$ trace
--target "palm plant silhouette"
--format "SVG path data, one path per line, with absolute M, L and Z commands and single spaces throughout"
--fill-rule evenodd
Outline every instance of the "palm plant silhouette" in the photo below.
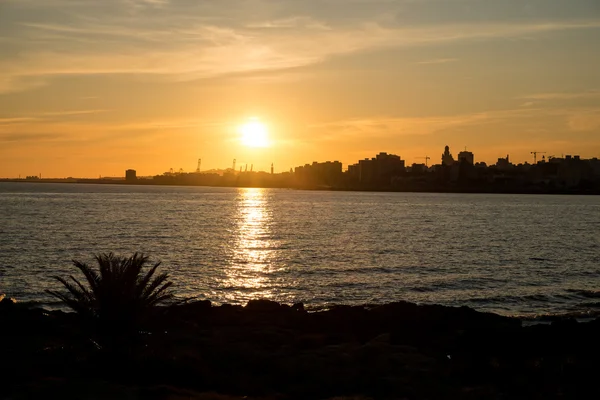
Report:
M 84 275 L 87 286 L 71 275 L 67 279 L 57 276 L 53 277 L 63 285 L 66 291 L 45 290 L 49 294 L 58 298 L 67 306 L 82 316 L 94 319 L 104 327 L 117 326 L 121 328 L 134 325 L 149 316 L 156 306 L 173 300 L 174 294 L 170 289 L 173 283 L 168 281 L 169 275 L 165 273 L 155 274 L 161 262 L 153 264 L 145 274 L 144 269 L 148 263 L 149 257 L 136 253 L 129 257 L 120 257 L 112 253 L 95 255 L 95 259 L 98 265 L 98 271 L 84 263 L 73 260 L 74 266 Z

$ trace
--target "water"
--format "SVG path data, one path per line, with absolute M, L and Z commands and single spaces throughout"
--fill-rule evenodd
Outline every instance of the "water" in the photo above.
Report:
M 255 298 L 267 298 L 288 303 L 302 301 L 313 307 L 340 304 L 379 303 L 400 300 L 458 306 L 463 305 L 507 315 L 529 316 L 573 314 L 594 315 L 600 312 L 600 197 L 570 196 L 324 192 L 258 189 L 101 185 L 0 183 L 0 291 L 21 301 L 36 301 L 51 306 L 52 299 L 43 290 L 58 287 L 52 276 L 75 273 L 70 259 L 91 261 L 94 253 L 111 251 L 126 255 L 140 250 L 163 262 L 163 268 L 171 274 L 180 296 L 198 296 L 219 303 L 242 303 Z

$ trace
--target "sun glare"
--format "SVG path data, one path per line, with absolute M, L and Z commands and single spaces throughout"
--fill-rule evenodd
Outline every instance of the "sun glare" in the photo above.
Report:
M 248 147 L 269 147 L 268 131 L 266 125 L 265 125 L 257 119 L 253 119 L 246 123 L 239 128 L 241 135 L 241 143 Z

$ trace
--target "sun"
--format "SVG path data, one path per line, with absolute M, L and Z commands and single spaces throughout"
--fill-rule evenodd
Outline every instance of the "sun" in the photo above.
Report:
M 268 137 L 268 130 L 265 124 L 254 118 L 248 122 L 240 126 L 239 131 L 241 135 L 241 143 L 248 147 L 260 148 L 261 147 L 268 147 L 270 143 Z

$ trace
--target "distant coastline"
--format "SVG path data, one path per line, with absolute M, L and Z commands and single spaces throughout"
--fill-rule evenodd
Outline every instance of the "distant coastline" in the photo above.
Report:
M 0 183 L 50 184 L 84 184 L 142 186 L 171 186 L 204 187 L 256 188 L 263 188 L 317 191 L 381 192 L 398 193 L 446 193 L 469 194 L 513 194 L 546 195 L 600 195 L 600 187 L 576 188 L 564 188 L 537 186 L 533 187 L 523 187 L 492 185 L 429 184 L 409 184 L 401 186 L 354 185 L 345 187 L 300 185 L 247 184 L 234 182 L 227 182 L 207 184 L 186 182 L 177 180 L 161 181 L 143 178 L 130 181 L 123 179 L 102 178 L 98 179 L 37 179 L 33 180 L 21 179 L 0 179 Z

